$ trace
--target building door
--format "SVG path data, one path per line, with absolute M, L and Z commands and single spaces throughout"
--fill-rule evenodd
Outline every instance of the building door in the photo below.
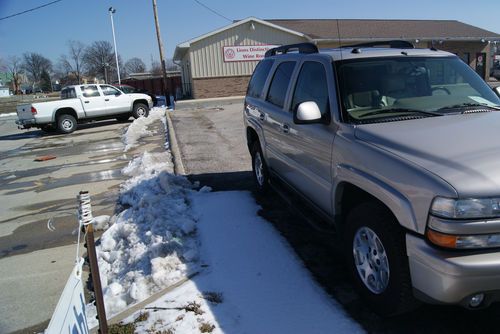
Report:
M 476 53 L 476 71 L 484 80 L 486 77 L 486 53 Z

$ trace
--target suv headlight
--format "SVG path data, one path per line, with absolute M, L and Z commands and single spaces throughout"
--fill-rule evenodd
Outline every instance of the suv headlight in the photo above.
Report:
M 483 198 L 455 199 L 440 197 L 436 197 L 433 201 L 430 211 L 433 215 L 440 217 L 456 219 L 487 218 L 500 217 L 500 198 Z

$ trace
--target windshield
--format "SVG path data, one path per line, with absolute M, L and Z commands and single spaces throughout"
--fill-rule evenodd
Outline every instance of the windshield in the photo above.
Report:
M 464 108 L 478 107 L 493 108 L 500 106 L 500 99 L 486 83 L 467 65 L 457 57 L 406 57 L 369 58 L 343 61 L 337 65 L 340 93 L 344 115 L 348 116 L 349 120 L 356 123 L 386 121 L 391 118 L 395 120 L 408 118 L 408 116 L 421 117 L 439 116 L 451 113 L 463 112 Z
M 136 93 L 134 92 L 136 91 L 134 87 L 128 86 L 120 86 L 119 89 L 126 94 Z

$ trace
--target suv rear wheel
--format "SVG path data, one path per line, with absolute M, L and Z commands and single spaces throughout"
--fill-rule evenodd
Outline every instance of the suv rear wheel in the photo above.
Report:
M 257 141 L 253 143 L 251 151 L 252 161 L 252 167 L 253 175 L 257 188 L 259 192 L 266 192 L 269 188 L 269 175 L 266 163 L 265 162 L 260 145 L 261 144 Z
M 348 264 L 356 286 L 362 296 L 376 312 L 383 316 L 389 316 L 399 314 L 415 308 L 418 304 L 413 295 L 407 255 L 406 256 L 405 234 L 396 219 L 388 209 L 375 202 L 367 202 L 357 206 L 349 213 L 346 222 L 345 251 L 348 257 Z

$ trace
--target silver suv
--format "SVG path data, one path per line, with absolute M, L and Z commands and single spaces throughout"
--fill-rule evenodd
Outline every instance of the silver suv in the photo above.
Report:
M 338 232 L 357 288 L 374 309 L 385 315 L 397 314 L 413 308 L 418 300 L 431 303 L 458 304 L 468 308 L 481 308 L 500 300 L 500 115 L 500 97 L 475 72 L 455 55 L 434 49 L 415 49 L 409 42 L 389 41 L 319 51 L 315 45 L 309 43 L 284 46 L 270 50 L 256 68 L 249 84 L 244 106 L 244 117 L 248 146 L 252 156 L 253 172 L 257 186 L 263 192 L 272 184 L 285 185 L 324 216 Z

